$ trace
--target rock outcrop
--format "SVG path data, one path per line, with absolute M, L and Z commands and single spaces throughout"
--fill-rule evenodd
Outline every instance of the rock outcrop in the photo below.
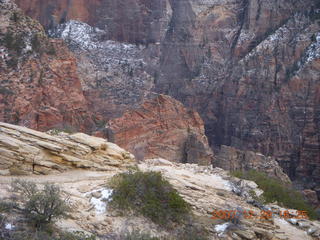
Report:
M 260 153 L 256 153 L 251 151 L 242 151 L 238 149 L 231 147 L 222 145 L 220 150 L 217 154 L 215 160 L 214 165 L 230 171 L 236 171 L 238 170 L 243 171 L 247 171 L 251 169 L 254 169 L 260 172 L 265 172 L 268 176 L 279 179 L 282 183 L 290 182 L 289 177 L 284 173 L 282 168 L 280 167 L 278 163 L 274 158 L 265 156 Z
M 140 160 L 150 158 L 155 158 L 159 157 L 176 162 L 184 162 L 210 165 L 213 159 L 213 154 L 210 148 L 206 137 L 204 133 L 204 124 L 198 113 L 187 109 L 181 103 L 166 95 L 156 95 L 151 99 L 146 101 L 138 108 L 126 111 L 120 118 L 110 120 L 107 125 L 108 138 L 120 146 L 131 152 Z
M 61 172 L 74 169 L 83 169 L 105 171 L 124 168 L 133 165 L 135 162 L 133 155 L 118 146 L 103 139 L 91 136 L 81 133 L 70 134 L 62 133 L 55 135 L 51 135 L 26 128 L 0 122 L 0 175 L 18 175 L 45 174 Z
M 0 4 L 0 117 L 0 121 L 13 123 L 40 130 L 47 130 L 54 128 L 84 131 L 89 132 L 94 126 L 93 118 L 84 95 L 79 77 L 77 72 L 76 59 L 61 40 L 51 40 L 46 36 L 42 26 L 37 22 L 29 17 L 27 17 L 13 4 L 9 1 Z

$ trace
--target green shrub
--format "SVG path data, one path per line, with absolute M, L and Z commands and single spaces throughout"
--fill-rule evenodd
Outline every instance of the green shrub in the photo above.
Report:
M 239 178 L 250 180 L 256 182 L 260 189 L 264 190 L 263 197 L 267 203 L 276 202 L 284 207 L 289 208 L 300 210 L 308 212 L 308 216 L 312 219 L 316 219 L 317 215 L 315 211 L 304 199 L 302 194 L 291 187 L 284 183 L 280 183 L 279 180 L 269 177 L 265 173 L 259 172 L 255 170 L 250 170 L 245 172 L 243 171 L 238 171 L 232 172 L 232 175 Z
M 55 135 L 59 135 L 61 133 L 73 134 L 77 132 L 76 128 L 69 125 L 66 125 L 60 128 L 54 128 L 48 131 L 50 133 L 48 134 Z
M 153 172 L 129 171 L 129 172 L 116 175 L 110 182 L 111 187 L 114 189 L 112 197 L 111 206 L 122 210 L 123 213 L 127 213 L 128 210 L 138 213 L 152 220 L 153 222 L 163 226 L 170 226 L 170 223 L 174 222 L 178 223 L 183 221 L 190 211 L 190 207 L 170 184 L 169 182 L 162 177 L 161 173 Z
M 24 39 L 22 34 L 15 35 L 15 34 L 9 31 L 5 34 L 3 41 L 5 46 L 10 50 L 11 50 L 15 51 L 17 55 L 19 55 L 21 54 L 23 49 L 25 48 L 25 44 Z
M 13 12 L 12 17 L 11 15 L 11 20 L 17 23 L 19 20 L 19 14 L 17 12 Z
M 31 41 L 32 49 L 37 52 L 39 52 L 41 48 L 41 44 L 40 37 L 39 38 L 38 34 L 35 34 L 31 39 Z
M 12 58 L 6 61 L 7 66 L 12 68 L 16 68 L 18 64 L 18 58 L 14 56 L 12 57 L 10 57 Z
M 51 42 L 51 44 L 49 43 L 47 50 L 46 49 L 47 54 L 52 55 L 56 55 L 56 51 L 54 46 Z
M 12 47 L 13 41 L 14 43 L 14 37 L 13 33 L 8 31 L 4 36 L 3 41 L 4 45 L 9 49 L 13 48 Z
M 60 218 L 64 216 L 69 209 L 67 202 L 67 198 L 62 200 L 60 188 L 53 184 L 45 184 L 44 189 L 40 190 L 35 183 L 26 181 L 16 180 L 12 184 L 12 191 L 13 191 L 19 194 L 19 199 L 23 204 L 22 208 L 23 212 L 28 219 L 38 228 L 40 228 L 52 222 L 52 220 Z

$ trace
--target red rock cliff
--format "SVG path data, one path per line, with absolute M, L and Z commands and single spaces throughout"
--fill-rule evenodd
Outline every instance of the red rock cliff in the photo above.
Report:
M 111 120 L 107 124 L 109 134 L 108 138 L 134 154 L 139 159 L 155 158 L 159 157 L 173 161 L 180 162 L 198 163 L 207 165 L 211 164 L 213 154 L 208 144 L 207 139 L 204 133 L 204 124 L 198 113 L 187 109 L 179 102 L 168 96 L 163 95 L 159 95 L 145 102 L 137 109 L 126 111 L 122 117 Z
M 53 128 L 87 131 L 93 127 L 92 115 L 88 109 L 86 100 L 83 94 L 81 84 L 77 72 L 76 59 L 61 40 L 49 40 L 45 35 L 43 29 L 39 23 L 25 16 L 11 4 L 3 4 L 1 6 L 1 18 L 0 29 L 2 36 L 0 47 L 0 121 L 10 122 L 40 130 L 46 130 Z

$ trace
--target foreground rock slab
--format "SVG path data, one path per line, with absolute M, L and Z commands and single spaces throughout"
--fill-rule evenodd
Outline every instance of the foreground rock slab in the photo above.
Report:
M 133 165 L 135 161 L 134 156 L 120 147 L 101 138 L 94 137 L 81 133 L 70 134 L 64 133 L 55 133 L 58 135 L 52 135 L 40 132 L 23 127 L 0 122 L 0 175 L 18 175 L 41 174 L 48 174 L 56 172 L 62 172 L 67 170 L 79 168 L 95 170 L 109 170 L 117 168 L 124 168 Z
M 320 228 L 319 222 L 306 220 L 292 221 L 282 219 L 275 215 L 274 219 L 268 220 L 259 220 L 258 215 L 251 219 L 243 218 L 237 223 L 221 219 L 211 219 L 213 210 L 242 209 L 259 214 L 260 210 L 246 202 L 246 197 L 239 196 L 234 192 L 233 179 L 222 169 L 192 164 L 173 163 L 164 159 L 152 159 L 138 164 L 139 169 L 143 171 L 160 171 L 163 175 L 192 207 L 197 223 L 204 227 L 209 233 L 209 239 L 266 239 L 270 240 L 287 239 L 298 239 L 311 240 L 316 239 Z M 110 171 L 93 171 L 81 169 L 55 174 L 37 176 L 37 175 L 0 177 L 0 196 L 5 199 L 10 196 L 10 184 L 13 179 L 19 179 L 33 181 L 38 184 L 51 183 L 58 184 L 65 194 L 69 196 L 73 211 L 70 214 L 69 218 L 60 220 L 56 225 L 59 229 L 69 231 L 82 231 L 96 234 L 99 240 L 122 239 L 117 236 L 132 230 L 150 233 L 154 236 L 173 236 L 173 232 L 161 228 L 142 216 L 131 215 L 121 216 L 108 207 L 111 190 L 106 183 L 116 174 L 124 170 L 115 168 Z M 19 220 L 14 216 L 8 217 L 10 224 L 17 225 Z M 253 190 L 256 186 L 251 182 L 250 186 Z M 272 209 L 280 207 L 273 205 Z

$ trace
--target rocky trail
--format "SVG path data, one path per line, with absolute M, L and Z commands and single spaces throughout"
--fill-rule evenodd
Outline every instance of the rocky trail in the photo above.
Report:
M 215 209 L 244 209 L 251 210 L 258 214 L 261 210 L 247 203 L 245 195 L 241 196 L 236 195 L 233 190 L 236 186 L 232 178 L 222 169 L 203 166 L 199 166 L 195 164 L 184 164 L 172 163 L 163 159 L 151 159 L 139 164 L 138 167 L 143 171 L 160 171 L 167 180 L 174 186 L 187 202 L 191 204 L 194 213 L 198 220 L 210 233 L 211 239 L 259 239 L 255 237 L 257 233 L 265 237 L 264 239 L 291 239 L 296 240 L 303 239 L 308 240 L 317 239 L 308 235 L 306 231 L 310 228 L 320 229 L 319 222 L 307 222 L 311 227 L 301 229 L 276 216 L 273 220 L 264 221 L 256 219 L 245 219 L 241 220 L 240 228 L 234 226 L 230 223 L 220 219 L 215 220 L 211 219 L 211 212 Z M 107 208 L 108 203 L 102 199 L 105 197 L 108 198 L 112 190 L 108 189 L 106 186 L 107 181 L 115 174 L 122 171 L 103 171 L 74 170 L 57 174 L 21 176 L 4 176 L 0 177 L 0 196 L 8 196 L 8 192 L 11 181 L 17 178 L 35 182 L 39 184 L 50 183 L 58 184 L 66 194 L 70 195 L 70 202 L 73 210 L 68 219 L 61 220 L 56 224 L 59 228 L 70 231 L 83 231 L 97 234 L 102 239 L 112 239 L 115 233 L 120 234 L 137 228 L 143 231 L 150 232 L 157 236 L 166 236 L 167 232 L 159 229 L 158 227 L 148 220 L 138 216 L 125 216 L 121 217 L 116 215 Z M 254 190 L 259 191 L 255 183 L 243 180 L 242 184 L 244 191 Z M 14 218 L 10 224 L 15 224 Z M 234 238 L 235 234 L 239 238 Z

